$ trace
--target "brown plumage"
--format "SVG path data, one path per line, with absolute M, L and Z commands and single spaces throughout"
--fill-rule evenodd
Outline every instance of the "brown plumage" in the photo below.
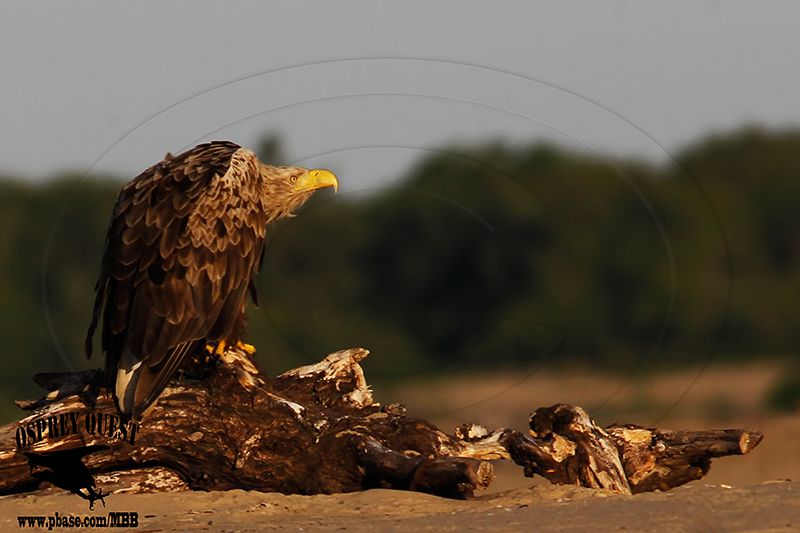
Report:
M 87 357 L 91 356 L 93 335 L 102 314 L 102 348 L 106 356 L 106 371 L 120 411 L 137 419 L 154 402 L 186 356 L 207 343 L 223 341 L 233 345 L 242 338 L 248 291 L 256 302 L 253 278 L 261 263 L 266 226 L 272 221 L 292 213 L 320 187 L 338 187 L 335 176 L 328 171 L 263 165 L 252 152 L 230 142 L 210 142 L 175 156 L 169 154 L 123 187 L 114 206 L 97 285 L 93 316 L 87 335 L 85 347 Z

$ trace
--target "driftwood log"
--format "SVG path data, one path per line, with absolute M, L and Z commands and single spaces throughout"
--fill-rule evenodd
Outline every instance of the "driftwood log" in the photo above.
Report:
M 407 416 L 403 406 L 375 404 L 359 363 L 369 353 L 362 348 L 334 352 L 317 364 L 298 368 L 272 379 L 264 377 L 245 353 L 229 349 L 200 380 L 178 380 L 165 390 L 154 409 L 139 425 L 121 424 L 109 394 L 101 388 L 102 371 L 38 375 L 34 379 L 49 392 L 40 400 L 16 402 L 31 414 L 0 429 L 0 494 L 43 490 L 54 485 L 93 501 L 112 491 L 131 492 L 243 489 L 303 494 L 346 492 L 378 487 L 420 491 L 461 499 L 488 485 L 492 476 L 491 460 L 508 459 L 521 466 L 526 476 L 537 474 L 557 484 L 572 484 L 626 493 L 668 489 L 704 476 L 713 457 L 748 453 L 763 438 L 759 432 L 741 430 L 673 431 L 616 424 L 602 429 L 581 408 L 562 404 L 537 409 L 530 417 L 528 433 L 503 428 L 491 432 L 478 425 L 464 424 L 448 435 L 426 421 Z

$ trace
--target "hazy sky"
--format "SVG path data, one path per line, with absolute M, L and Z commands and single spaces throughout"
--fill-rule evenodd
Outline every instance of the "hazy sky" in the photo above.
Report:
M 708 132 L 748 122 L 780 126 L 797 125 L 800 118 L 800 3 L 796 2 L 584 2 L 404 2 L 76 2 L 62 3 L 4 2 L 0 22 L 0 67 L 2 71 L 0 170 L 41 178 L 66 168 L 83 171 L 111 170 L 132 176 L 164 155 L 208 138 L 226 138 L 251 146 L 264 130 L 284 134 L 291 162 L 335 168 L 349 190 L 382 184 L 425 150 L 449 141 L 502 137 L 518 143 L 544 138 L 604 153 L 637 155 L 657 159 L 674 150 Z

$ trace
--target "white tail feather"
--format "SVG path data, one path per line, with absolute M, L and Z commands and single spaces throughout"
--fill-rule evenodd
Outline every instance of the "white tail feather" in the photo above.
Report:
M 142 361 L 135 357 L 126 347 L 117 365 L 117 373 L 115 387 L 115 391 L 119 408 L 124 413 L 129 414 L 133 411 L 136 387 L 139 377 L 138 371 L 142 364 Z

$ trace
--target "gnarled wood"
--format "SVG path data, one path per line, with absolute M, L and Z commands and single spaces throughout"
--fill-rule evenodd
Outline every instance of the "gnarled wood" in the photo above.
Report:
M 463 498 L 490 484 L 493 459 L 509 459 L 522 466 L 525 476 L 538 474 L 555 483 L 578 485 L 628 493 L 670 488 L 705 475 L 713 457 L 747 453 L 762 439 L 759 432 L 740 430 L 681 432 L 620 425 L 600 428 L 582 408 L 561 404 L 536 410 L 530 419 L 528 434 L 502 428 L 491 432 L 480 426 L 465 423 L 449 435 L 424 420 L 407 416 L 403 406 L 375 404 L 359 363 L 369 352 L 359 348 L 332 353 L 319 363 L 295 369 L 270 380 L 263 376 L 245 353 L 230 349 L 201 381 L 174 381 L 139 427 L 120 430 L 112 398 L 100 387 L 100 371 L 39 375 L 36 380 L 50 392 L 42 399 L 18 404 L 31 412 L 19 422 L 0 427 L 0 494 L 41 490 L 52 484 L 91 498 L 95 482 L 100 489 L 130 492 L 243 489 L 305 494 L 357 491 L 372 487 L 389 487 Z M 18 428 L 35 427 L 43 427 L 42 440 L 15 447 Z M 77 422 L 90 412 L 104 431 L 89 432 Z M 51 429 L 41 420 L 56 420 Z

